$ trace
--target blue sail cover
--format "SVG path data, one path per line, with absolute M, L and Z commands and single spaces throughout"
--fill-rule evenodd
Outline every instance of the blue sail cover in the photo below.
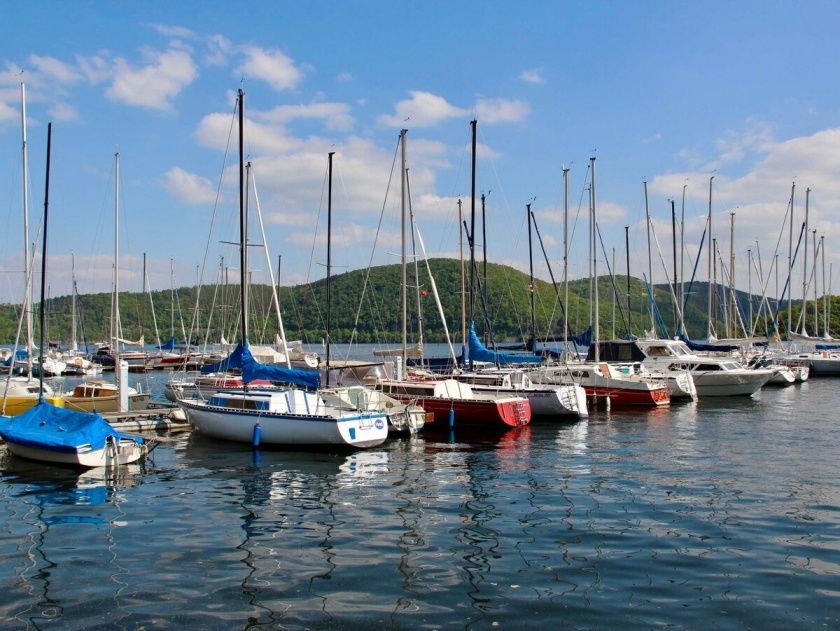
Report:
M 475 328 L 475 323 L 471 321 L 469 335 L 469 359 L 473 361 L 492 362 L 500 365 L 530 363 L 539 363 L 543 360 L 541 356 L 530 354 L 504 353 L 487 349 L 477 335 Z
M 176 347 L 176 340 L 173 335 L 169 340 L 160 346 L 158 347 L 162 351 L 174 351 Z
M 690 340 L 686 335 L 680 335 L 679 338 L 687 345 L 690 350 L 699 351 L 709 351 L 728 352 L 738 350 L 738 345 L 709 344 Z
M 80 445 L 90 444 L 93 449 L 101 449 L 105 444 L 108 436 L 131 439 L 140 444 L 144 443 L 142 437 L 117 432 L 100 414 L 63 409 L 43 401 L 29 410 L 9 419 L 4 419 L 0 425 L 0 436 L 8 442 L 26 446 L 60 452 L 75 452 Z
M 226 372 L 233 369 L 241 369 L 243 381 L 249 383 L 255 380 L 264 380 L 295 384 L 304 388 L 317 389 L 320 385 L 320 374 L 316 370 L 295 369 L 261 364 L 255 360 L 248 347 L 239 343 L 232 353 L 225 359 L 218 363 L 202 367 L 201 372 L 205 374 L 217 372 Z

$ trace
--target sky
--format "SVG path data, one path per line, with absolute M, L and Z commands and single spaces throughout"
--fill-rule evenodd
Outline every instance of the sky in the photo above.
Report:
M 787 276 L 788 230 L 783 226 L 794 181 L 794 239 L 805 217 L 805 189 L 809 188 L 809 228 L 825 239 L 825 262 L 840 271 L 840 89 L 840 46 L 836 35 L 840 6 L 835 2 L 480 2 L 211 2 L 65 3 L 36 1 L 6 5 L 0 51 L 0 301 L 20 303 L 23 293 L 23 204 L 20 82 L 26 85 L 31 241 L 36 241 L 43 211 L 46 127 L 53 122 L 47 282 L 52 296 L 69 294 L 71 256 L 80 293 L 111 290 L 113 279 L 116 151 L 120 154 L 120 287 L 140 291 L 144 253 L 151 287 L 216 283 L 222 256 L 231 276 L 237 275 L 238 195 L 234 108 L 238 88 L 245 91 L 246 157 L 251 163 L 272 266 L 282 255 L 281 284 L 303 283 L 325 276 L 327 154 L 334 151 L 332 260 L 337 272 L 399 261 L 400 239 L 398 137 L 405 127 L 411 202 L 429 256 L 458 256 L 458 198 L 470 214 L 470 120 L 477 120 L 477 195 L 486 194 L 488 260 L 528 270 L 526 204 L 531 203 L 556 277 L 562 277 L 563 167 L 570 168 L 570 277 L 587 277 L 589 159 L 595 156 L 595 210 L 606 253 L 597 252 L 599 273 L 615 257 L 617 272 L 625 273 L 625 225 L 628 229 L 631 275 L 648 274 L 644 181 L 655 238 L 651 256 L 654 282 L 667 280 L 656 242 L 671 275 L 671 205 L 685 222 L 685 274 L 694 264 L 709 208 L 709 179 L 713 176 L 712 231 L 728 270 L 731 215 L 734 211 L 735 285 L 760 294 L 759 267 L 771 296 L 775 293 L 774 253 L 778 253 L 781 285 Z M 255 212 L 249 219 L 253 281 L 269 280 Z M 802 267 L 794 271 L 793 297 L 802 296 Z M 535 252 L 535 272 L 548 279 L 547 266 Z M 702 281 L 708 276 L 705 250 L 697 272 Z

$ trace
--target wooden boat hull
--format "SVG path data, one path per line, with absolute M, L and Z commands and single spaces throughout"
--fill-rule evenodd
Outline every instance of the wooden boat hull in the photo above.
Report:
M 506 428 L 527 425 L 531 419 L 531 410 L 530 405 L 526 399 L 503 400 L 499 401 L 491 399 L 458 399 L 404 395 L 388 391 L 389 396 L 396 398 L 405 403 L 416 403 L 434 417 L 432 423 L 438 427 L 448 427 L 450 410 L 454 410 L 455 416 L 454 422 L 455 426 L 473 426 Z
M 104 413 L 115 412 L 119 411 L 119 395 L 107 395 L 109 396 L 89 397 L 81 397 L 71 396 L 65 397 L 65 407 L 75 410 L 82 411 Z M 150 399 L 150 394 L 145 393 L 129 394 L 129 410 L 147 410 Z
M 595 404 L 609 400 L 611 407 L 653 407 L 670 405 L 670 397 L 667 387 L 655 388 L 621 388 L 606 386 L 583 385 L 589 399 Z
M 181 400 L 177 403 L 184 409 L 188 421 L 198 430 L 204 434 L 217 439 L 246 443 L 253 443 L 255 425 L 259 423 L 261 430 L 260 444 L 313 446 L 322 445 L 367 448 L 378 446 L 388 437 L 388 418 L 384 413 L 350 414 L 337 417 L 325 416 L 321 417 L 283 413 L 274 413 L 256 410 L 236 410 L 212 406 L 202 401 Z

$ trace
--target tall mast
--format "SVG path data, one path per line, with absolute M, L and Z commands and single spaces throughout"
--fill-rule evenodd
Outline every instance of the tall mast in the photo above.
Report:
M 464 259 L 464 223 L 462 205 L 462 200 L 458 198 L 459 234 L 460 268 L 461 294 L 461 321 L 462 359 L 466 359 L 467 336 L 466 331 L 466 289 Z
M 248 326 L 248 264 L 247 241 L 247 216 L 245 202 L 245 175 L 244 152 L 244 92 L 240 87 L 238 91 L 239 111 L 238 122 L 239 126 L 238 137 L 239 161 L 239 202 L 240 224 L 240 289 L 241 311 L 241 342 L 244 348 L 249 343 Z
M 682 190 L 681 216 L 680 227 L 680 274 L 679 274 L 681 282 L 680 287 L 680 305 L 681 313 L 685 302 L 685 289 L 684 262 L 685 258 L 684 254 L 685 248 L 685 197 L 687 184 L 684 184 Z M 684 322 L 681 322 L 681 326 L 684 330 Z
M 808 252 L 808 238 L 809 226 L 809 202 L 810 188 L 806 188 L 805 209 L 804 249 L 803 259 L 802 310 L 802 327 L 801 331 L 803 335 L 807 334 L 805 323 L 806 304 L 807 298 L 806 292 L 807 290 L 807 274 Z
M 595 176 L 595 162 L 596 158 L 594 156 L 590 158 L 591 170 L 591 183 L 590 190 L 592 226 L 591 224 L 593 246 L 592 247 L 592 256 L 594 287 L 594 322 L 593 337 L 595 345 L 595 362 L 600 362 L 599 347 L 599 301 L 598 290 L 597 267 L 597 258 L 595 246 L 594 247 L 597 223 L 596 218 L 596 199 Z
M 119 220 L 120 170 L 120 152 L 115 152 L 115 205 L 114 209 L 115 217 L 114 250 L 114 303 L 113 322 L 114 340 L 112 351 L 114 358 L 116 380 L 118 384 L 120 378 L 119 363 L 119 339 L 121 335 L 119 300 Z
M 734 233 L 735 211 L 730 211 L 730 256 L 729 285 L 729 299 L 730 303 L 729 320 L 727 328 L 729 337 L 735 337 L 737 324 L 736 322 L 737 306 L 737 302 L 735 294 L 735 265 L 734 242 Z
M 748 277 L 748 296 L 749 312 L 748 310 L 749 324 L 748 329 L 746 332 L 746 336 L 752 337 L 754 332 L 753 327 L 753 298 L 751 286 L 751 274 L 753 259 L 752 254 L 752 250 L 748 248 L 748 259 L 747 263 Z M 761 312 L 759 309 L 759 317 L 761 316 Z
M 482 192 L 481 199 L 482 231 L 482 250 L 483 258 L 482 281 L 483 303 L 487 309 L 487 257 L 486 234 L 485 196 Z M 489 344 L 489 333 L 485 322 L 484 338 L 485 344 Z
M 22 159 L 23 214 L 24 246 L 24 307 L 26 311 L 25 321 L 26 325 L 27 355 L 27 375 L 31 380 L 32 372 L 33 333 L 32 318 L 32 276 L 30 272 L 29 231 L 29 194 L 27 137 L 25 84 L 20 82 L 21 106 Z
M 628 325 L 629 327 L 628 334 L 632 335 L 632 325 L 631 302 L 630 275 L 630 265 L 629 242 L 629 225 L 625 225 L 625 244 L 626 266 L 626 296 L 628 315 Z
M 173 338 L 175 335 L 174 321 L 175 305 L 174 273 L 174 259 L 170 257 L 170 292 L 171 304 L 170 308 L 171 330 L 171 334 Z M 223 263 L 223 257 L 222 259 L 222 265 Z
M 471 322 L 474 320 L 475 302 L 475 231 L 476 169 L 476 147 L 477 119 L 470 122 L 471 128 L 471 201 L 471 220 L 469 236 L 470 252 L 470 264 L 469 268 L 470 274 L 470 301 L 469 318 Z
M 654 336 L 656 335 L 656 328 L 654 316 L 654 302 L 655 298 L 652 274 L 652 260 L 650 234 L 650 220 L 647 185 L 647 181 L 643 181 L 645 202 L 646 224 L 647 244 L 648 266 L 648 282 L 650 286 L 650 315 L 651 331 Z
M 712 189 L 714 176 L 710 176 L 709 183 L 708 226 L 709 236 L 708 277 L 707 322 L 707 338 L 711 340 L 712 334 L 712 305 L 713 291 L 712 286 L 714 273 L 715 259 L 715 250 L 713 245 L 712 220 Z
M 568 280 L 568 198 L 569 186 L 568 179 L 569 169 L 564 166 L 562 170 L 563 174 L 564 192 L 563 242 L 563 263 L 564 285 L 564 321 L 563 334 L 564 346 L 563 348 L 564 358 L 567 358 L 568 332 L 569 293 Z
M 536 350 L 537 331 L 536 328 L 535 302 L 535 292 L 533 266 L 532 247 L 532 231 L 531 208 L 531 203 L 526 203 L 526 209 L 528 224 L 528 239 L 529 261 L 529 279 L 530 309 L 531 325 L 530 330 L 531 338 L 530 342 L 532 350 Z
M 77 324 L 76 317 L 76 292 L 75 269 L 75 260 L 74 253 L 71 253 L 71 351 L 78 351 L 77 340 L 77 332 L 76 328 Z
M 673 282 L 673 291 L 675 299 L 679 296 L 678 291 L 678 279 L 676 233 L 676 225 L 675 202 L 672 198 L 670 201 L 671 205 L 672 225 L 673 265 L 673 271 L 674 275 Z M 674 329 L 676 332 L 680 325 L 678 321 L 678 306 L 675 300 L 674 309 Z
M 51 136 L 52 122 L 48 123 L 47 144 L 45 189 L 44 206 L 43 235 L 41 277 L 39 314 L 40 334 L 39 351 L 41 364 L 39 370 L 39 403 L 44 402 L 44 391 L 43 387 L 44 371 L 44 356 L 45 318 L 45 303 L 44 296 L 46 281 L 47 255 L 48 200 L 49 196 L 50 165 L 51 153 Z
M 814 298 L 814 333 L 815 337 L 819 335 L 817 299 L 818 295 L 817 280 L 817 273 L 816 269 L 817 261 L 817 244 L 816 229 L 812 230 L 813 238 L 814 261 L 812 266 L 814 279 L 814 290 L 813 294 Z
M 823 299 L 823 314 L 825 337 L 829 337 L 828 333 L 829 325 L 828 327 L 827 304 L 828 295 L 826 289 L 825 264 L 825 254 L 824 235 L 820 237 L 820 243 L 822 262 L 822 277 Z
M 407 250 L 406 227 L 407 219 L 406 196 L 406 140 L 407 130 L 403 129 L 400 133 L 401 145 L 401 288 L 402 322 L 402 366 L 406 368 L 407 362 L 407 266 L 406 262 Z
M 332 182 L 333 160 L 334 152 L 328 152 L 328 184 L 327 227 L 327 256 L 326 273 L 327 273 L 326 284 L 326 386 L 330 387 L 330 360 L 331 328 L 331 273 L 332 269 L 331 262 L 331 234 L 332 212 Z
M 788 314 L 787 325 L 788 333 L 793 331 L 792 318 L 792 267 L 793 261 L 792 257 L 793 247 L 793 218 L 794 212 L 795 182 L 792 183 L 790 202 L 789 240 L 788 259 L 788 284 L 789 288 L 788 295 Z M 788 339 L 791 339 L 788 334 Z

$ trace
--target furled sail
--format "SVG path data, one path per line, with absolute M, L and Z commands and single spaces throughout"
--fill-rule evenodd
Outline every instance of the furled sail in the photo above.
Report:
M 469 333 L 469 357 L 470 361 L 490 362 L 501 365 L 531 363 L 541 363 L 542 357 L 537 355 L 524 353 L 507 353 L 491 350 L 486 348 L 477 335 L 475 328 L 475 323 L 471 321 Z

